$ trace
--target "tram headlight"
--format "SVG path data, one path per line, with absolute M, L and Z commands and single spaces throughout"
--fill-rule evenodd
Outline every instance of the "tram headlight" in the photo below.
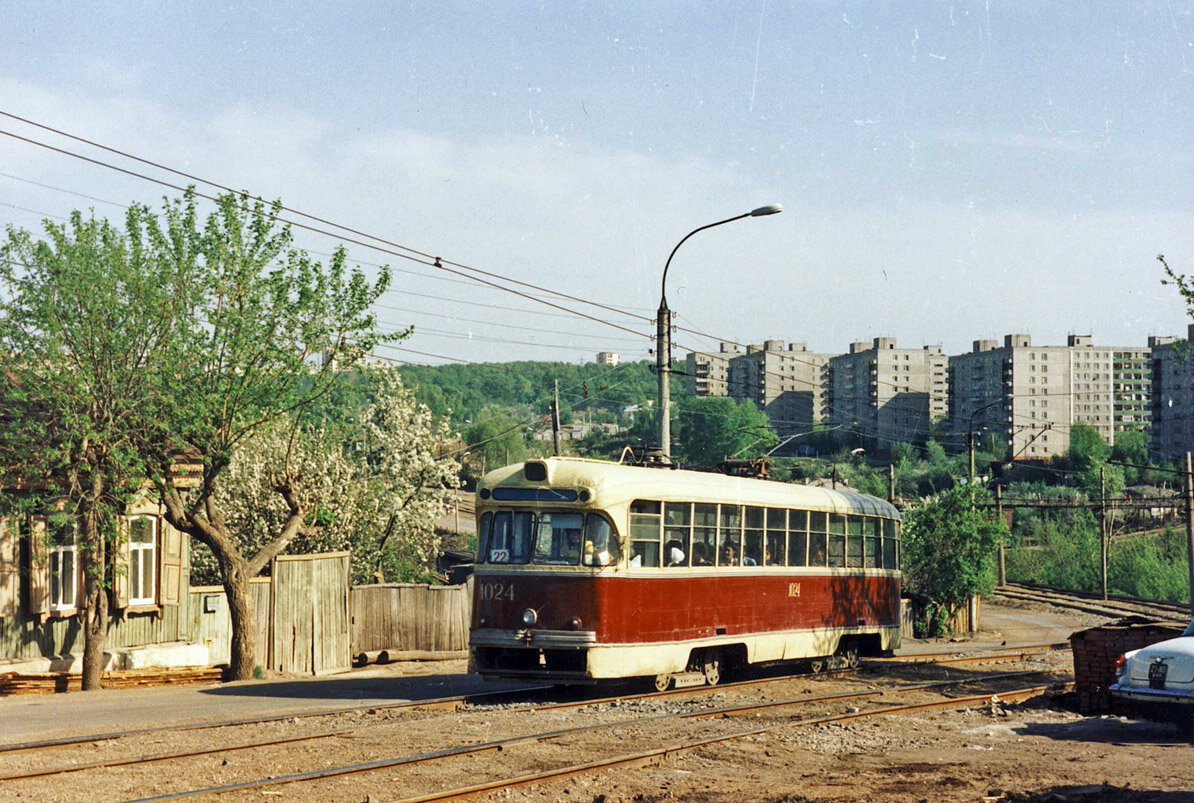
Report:
M 573 616 L 570 621 L 569 625 L 573 631 L 578 631 L 582 628 L 582 620 L 578 617 Z
M 522 621 L 525 626 L 530 627 L 534 626 L 538 620 L 538 613 L 532 608 L 528 608 L 523 611 L 521 618 Z

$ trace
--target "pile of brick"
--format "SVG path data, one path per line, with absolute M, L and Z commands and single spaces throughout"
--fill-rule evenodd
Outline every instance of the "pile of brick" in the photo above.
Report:
M 1070 639 L 1073 654 L 1076 698 L 1079 712 L 1089 715 L 1109 713 L 1113 710 L 1109 687 L 1116 679 L 1116 661 L 1124 653 L 1181 635 L 1182 628 L 1173 624 L 1144 619 L 1140 617 L 1128 617 L 1118 622 L 1074 633 Z

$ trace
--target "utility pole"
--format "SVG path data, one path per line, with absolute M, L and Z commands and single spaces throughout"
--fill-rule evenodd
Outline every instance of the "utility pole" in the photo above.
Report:
M 895 469 L 894 464 L 889 463 L 888 468 L 888 501 L 893 504 L 895 503 Z
M 968 463 L 968 481 L 972 483 L 975 477 L 975 439 L 972 427 L 967 433 Z
M 1109 549 L 1108 534 L 1108 526 L 1106 506 L 1105 468 L 1100 466 L 1100 498 L 1099 517 L 1101 537 L 1101 578 L 1102 600 L 1108 600 L 1108 553 Z
M 559 404 L 558 379 L 554 380 L 554 397 L 552 407 L 552 427 L 554 456 L 560 456 L 560 427 Z
M 998 548 L 998 578 L 997 583 L 1001 587 L 1006 585 L 1005 544 L 1001 541 Z M 1002 485 L 997 483 L 995 486 L 995 500 L 997 517 L 1000 522 L 1003 522 L 1002 490 Z
M 1192 467 L 1192 459 L 1191 452 L 1187 451 L 1185 463 L 1185 486 L 1184 490 L 1186 515 L 1188 574 L 1191 605 L 1194 610 L 1194 467 Z
M 656 370 L 658 377 L 659 448 L 665 462 L 670 462 L 671 448 L 670 421 L 670 372 L 671 344 L 670 340 L 671 312 L 667 307 L 665 299 L 661 299 L 661 304 L 657 314 L 656 359 Z

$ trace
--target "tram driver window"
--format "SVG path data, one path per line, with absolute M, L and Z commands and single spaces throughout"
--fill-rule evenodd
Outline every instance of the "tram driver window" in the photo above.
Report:
M 582 550 L 582 514 L 566 512 L 544 512 L 539 515 L 533 562 L 540 564 L 575 565 L 579 564 Z
M 591 513 L 586 516 L 582 560 L 582 564 L 588 566 L 609 566 L 617 563 L 620 556 L 620 546 L 616 535 L 611 524 L 603 515 Z
M 661 551 L 661 503 L 657 501 L 637 500 L 631 503 L 630 514 L 630 556 L 629 563 L 631 568 L 659 567 Z

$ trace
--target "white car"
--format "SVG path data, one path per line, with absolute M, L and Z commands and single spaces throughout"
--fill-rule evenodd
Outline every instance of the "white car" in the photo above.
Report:
M 1125 653 L 1117 663 L 1118 681 L 1110 686 L 1112 699 L 1120 703 L 1129 702 L 1128 709 L 1145 716 L 1174 722 L 1187 734 L 1194 735 L 1194 620 L 1181 636 Z

